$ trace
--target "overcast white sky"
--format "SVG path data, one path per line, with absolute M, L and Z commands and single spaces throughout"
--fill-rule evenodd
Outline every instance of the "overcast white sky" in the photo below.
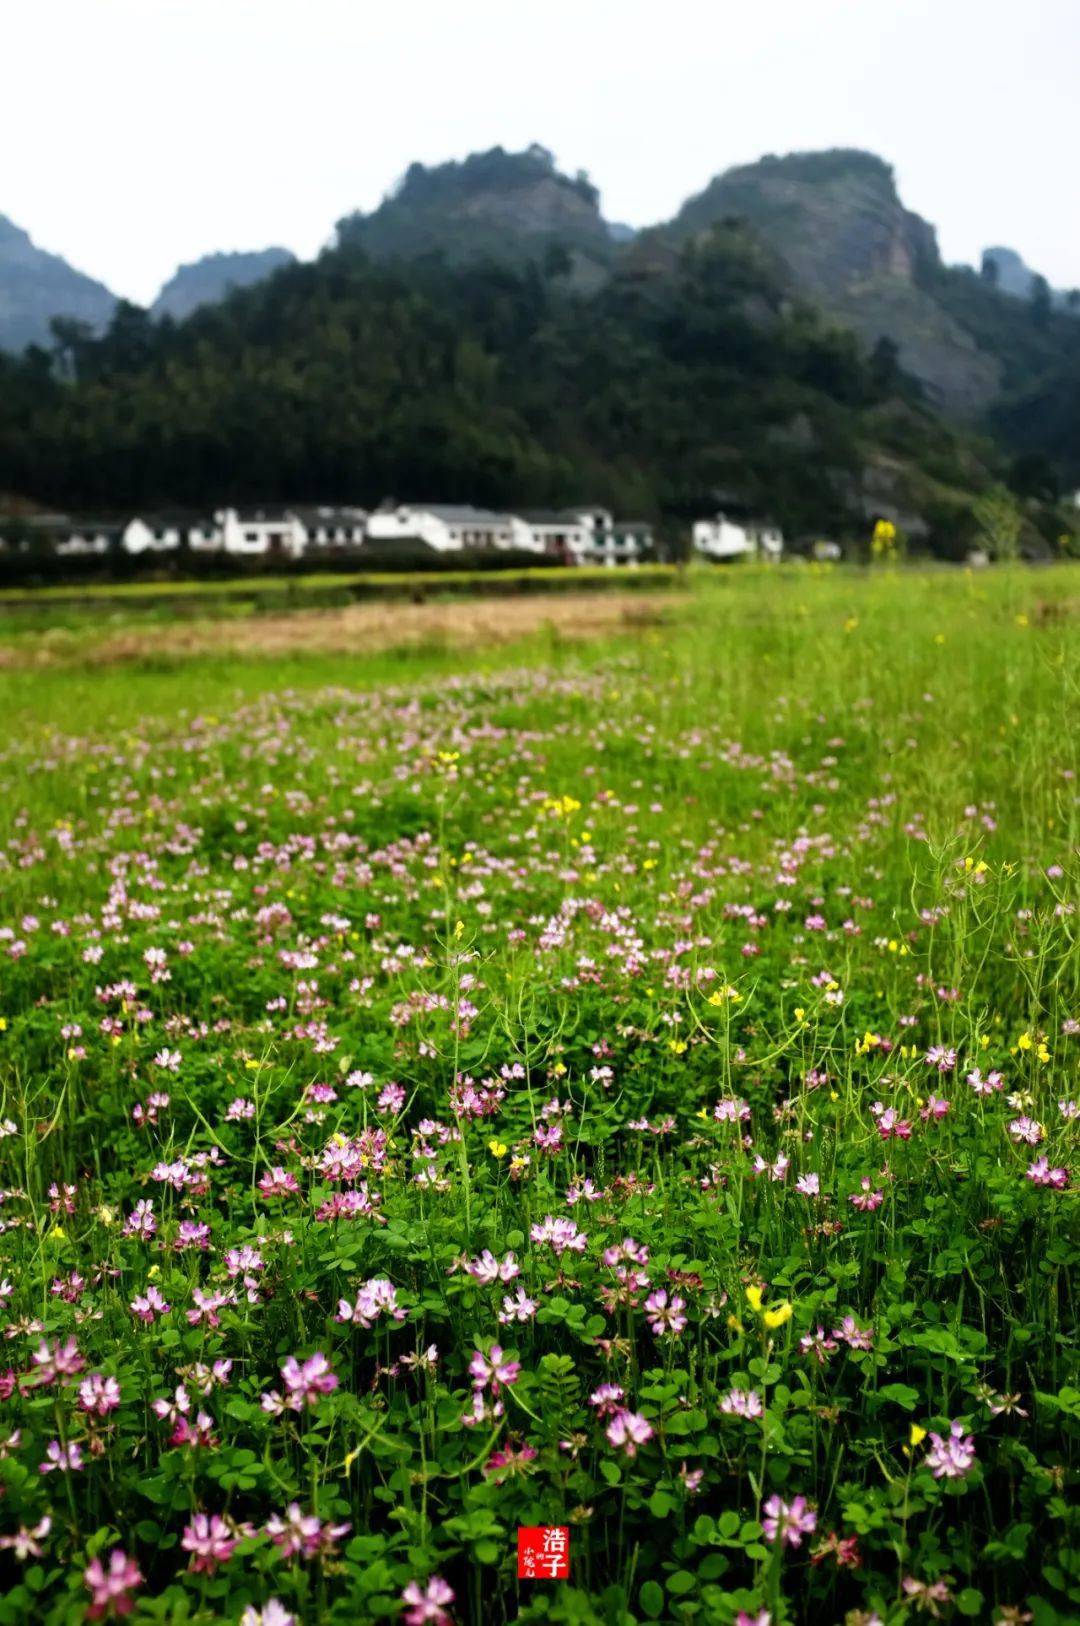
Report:
M 147 303 L 178 264 L 214 250 L 283 244 L 309 257 L 329 238 L 335 219 L 357 207 L 371 209 L 413 158 L 429 163 L 499 143 L 517 149 L 536 139 L 552 149 L 563 169 L 588 169 L 608 217 L 641 226 L 666 217 L 721 169 L 766 153 L 849 144 L 873 149 L 894 163 L 906 203 L 936 224 L 946 258 L 973 262 L 991 242 L 1014 246 L 1057 286 L 1080 285 L 1076 173 L 1080 0 L 20 0 L 0 0 L 0 208 L 39 242 L 131 298 Z

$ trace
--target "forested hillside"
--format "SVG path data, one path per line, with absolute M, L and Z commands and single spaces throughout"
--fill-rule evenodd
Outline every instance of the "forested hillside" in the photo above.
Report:
M 377 211 L 341 220 L 335 244 L 312 263 L 290 265 L 179 321 L 120 302 L 103 336 L 74 320 L 54 322 L 52 343 L 0 361 L 0 490 L 46 505 L 123 511 L 134 506 L 284 499 L 375 503 L 387 496 L 521 506 L 592 500 L 672 525 L 733 500 L 777 519 L 790 534 L 832 530 L 855 536 L 882 510 L 936 550 L 959 554 L 972 539 L 971 508 L 980 493 L 1005 480 L 1022 500 L 1045 502 L 1080 472 L 1080 319 L 1046 299 L 1017 300 L 974 272 L 942 265 L 932 227 L 901 205 L 890 168 L 871 154 L 843 151 L 770 158 L 720 176 L 667 225 L 629 237 L 611 233 L 587 176 L 562 176 L 542 147 L 515 154 L 499 149 L 431 169 L 415 164 Z M 1028 540 L 1055 542 L 1059 520 L 1031 510 Z
M 742 229 L 720 227 L 686 250 L 672 275 L 616 274 L 590 298 L 567 293 L 562 276 L 533 265 L 452 267 L 439 260 L 382 266 L 349 245 L 328 252 L 315 264 L 294 266 L 177 326 L 123 305 L 103 339 L 68 334 L 61 368 L 39 353 L 0 362 L 0 486 L 56 504 L 107 507 L 230 499 L 314 498 L 376 501 L 387 495 L 525 505 L 594 498 L 628 513 L 679 518 L 704 511 L 732 491 L 794 531 L 859 525 L 884 488 L 936 526 L 950 519 L 965 494 L 987 483 L 984 449 L 935 419 L 887 357 L 866 361 L 855 340 L 790 301 L 773 258 Z

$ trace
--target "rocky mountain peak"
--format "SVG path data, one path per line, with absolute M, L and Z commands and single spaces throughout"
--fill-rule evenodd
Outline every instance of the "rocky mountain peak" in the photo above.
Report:
M 18 351 L 31 344 L 47 345 L 51 342 L 50 319 L 61 315 L 84 322 L 96 332 L 107 324 L 116 303 L 115 296 L 102 284 L 74 269 L 67 261 L 36 246 L 28 233 L 8 218 L 0 214 L 0 349 Z
M 234 288 L 249 286 L 264 279 L 280 267 L 293 263 L 296 257 L 283 247 L 272 247 L 261 251 L 216 253 L 179 267 L 171 279 L 163 285 L 150 311 L 155 318 L 167 315 L 180 321 L 203 305 L 220 301 Z
M 356 246 L 377 258 L 411 258 L 438 252 L 454 263 L 491 258 L 518 262 L 542 258 L 549 247 L 562 248 L 581 266 L 604 267 L 617 247 L 599 210 L 599 194 L 583 173 L 571 178 L 557 170 L 552 153 L 536 144 L 518 153 L 508 152 L 501 147 L 429 168 L 415 162 L 380 206 L 370 214 L 355 213 L 338 222 L 338 241 L 344 247 Z

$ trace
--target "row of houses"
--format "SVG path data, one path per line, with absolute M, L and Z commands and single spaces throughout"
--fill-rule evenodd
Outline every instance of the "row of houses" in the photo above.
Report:
M 266 506 L 138 515 L 125 520 L 96 520 L 56 514 L 0 521 L 0 553 L 47 552 L 60 558 L 117 555 L 145 557 L 191 554 L 292 560 L 360 550 L 371 560 L 464 554 L 529 553 L 570 565 L 635 565 L 655 552 L 652 526 L 647 522 L 616 521 L 610 510 L 599 506 L 501 513 L 468 505 L 387 503 L 371 511 L 355 506 Z M 725 561 L 751 557 L 778 559 L 783 551 L 783 536 L 774 525 L 722 513 L 692 523 L 692 551 L 704 560 Z
M 372 511 L 350 506 L 311 506 L 224 508 L 208 513 L 168 513 L 139 515 L 125 520 L 97 520 L 52 514 L 0 522 L 0 551 L 18 552 L 36 548 L 63 558 L 119 553 L 135 557 L 189 553 L 289 559 L 359 549 L 370 557 L 531 552 L 570 565 L 635 565 L 654 551 L 653 530 L 647 522 L 617 521 L 609 510 L 599 507 L 501 513 L 467 505 L 387 503 Z

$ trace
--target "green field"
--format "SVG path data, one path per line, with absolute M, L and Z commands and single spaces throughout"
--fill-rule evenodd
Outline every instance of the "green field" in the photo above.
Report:
M 177 1622 L 716 1622 L 720 1626 L 1080 1619 L 1077 1137 L 1080 1124 L 1080 589 L 1070 569 L 852 572 L 788 568 L 689 576 L 690 597 L 657 625 L 571 641 L 547 625 L 519 645 L 362 653 L 214 654 L 95 663 L 109 621 L 79 621 L 77 664 L 39 663 L 68 608 L 0 614 L 0 786 L 0 1277 L 7 1360 L 0 1363 L 0 1623 L 103 1618 Z M 569 1529 L 569 1580 L 517 1580 L 517 1527 Z

